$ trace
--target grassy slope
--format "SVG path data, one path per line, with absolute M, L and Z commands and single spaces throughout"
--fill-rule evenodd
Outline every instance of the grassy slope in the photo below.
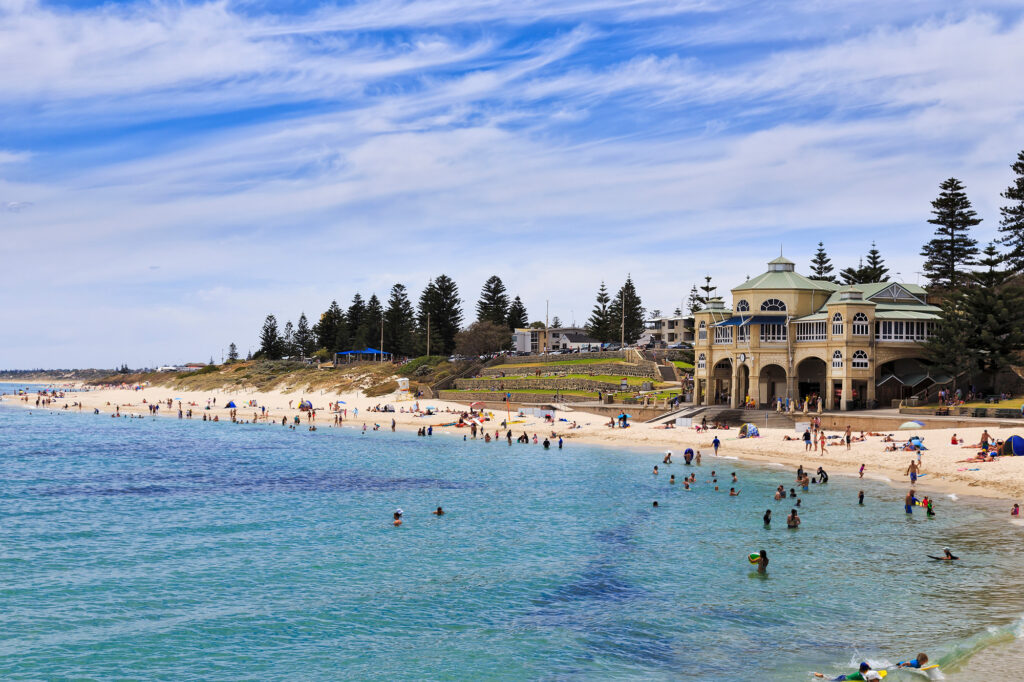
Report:
M 430 384 L 449 374 L 460 370 L 461 366 L 434 357 L 417 359 L 400 367 L 387 363 L 358 363 L 333 369 L 319 369 L 298 363 L 279 361 L 249 361 L 209 367 L 199 371 L 186 373 L 158 372 L 107 375 L 89 382 L 94 384 L 113 383 L 145 383 L 183 390 L 200 391 L 224 388 L 229 389 L 252 388 L 259 390 L 282 390 L 286 392 L 317 390 L 321 389 L 333 392 L 361 390 L 370 395 L 383 395 L 397 389 L 396 377 L 405 376 L 411 378 L 411 384 Z
M 490 381 L 506 379 L 513 380 L 530 380 L 540 382 L 546 379 L 558 378 L 581 379 L 586 379 L 611 383 L 618 385 L 622 377 L 615 375 L 600 375 L 574 374 L 547 377 L 521 376 L 495 377 L 475 377 L 469 380 L 476 381 L 486 380 Z M 652 382 L 656 387 L 658 383 L 651 379 L 639 377 L 626 377 L 628 385 L 633 386 L 639 386 L 646 382 Z

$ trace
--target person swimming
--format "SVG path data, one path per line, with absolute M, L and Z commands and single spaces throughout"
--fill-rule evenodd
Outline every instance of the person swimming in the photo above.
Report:
M 791 514 L 787 516 L 787 528 L 792 529 L 796 529 L 800 526 L 801 521 L 798 515 L 796 507 L 791 510 Z
M 394 512 L 393 517 L 393 526 L 401 526 L 403 522 L 402 519 L 402 511 L 403 510 L 399 509 Z
M 653 501 L 653 507 L 656 508 L 659 506 L 658 501 L 654 500 L 656 501 Z
M 762 549 L 759 553 L 759 558 L 757 564 L 757 572 L 761 574 L 765 574 L 769 561 L 767 555 L 766 550 Z
M 946 561 L 952 561 L 959 560 L 958 556 L 953 555 L 948 547 L 944 547 L 943 550 L 943 556 L 939 557 L 928 555 L 931 559 Z
M 863 506 L 864 502 L 864 497 L 865 495 L 863 490 L 860 490 L 858 494 L 858 504 Z
M 872 670 L 868 663 L 862 661 L 857 672 L 846 674 L 842 674 L 836 677 L 830 679 L 836 682 L 847 681 L 872 681 L 881 679 L 881 675 L 876 671 Z M 823 673 L 814 672 L 813 675 L 818 678 L 824 678 L 826 677 Z
M 913 668 L 918 669 L 928 664 L 930 658 L 924 653 L 919 653 L 916 658 L 909 661 L 902 661 L 896 664 L 897 667 L 906 668 Z
M 431 514 L 437 515 L 435 516 L 440 516 L 445 514 L 445 512 L 441 506 L 436 507 L 438 508 Z
M 670 484 L 675 484 L 675 477 L 673 473 L 670 477 Z
M 735 488 L 730 488 L 729 495 L 732 496 L 738 496 L 740 491 L 736 491 Z
M 763 517 L 764 527 L 770 527 L 771 521 L 772 513 L 771 509 L 767 509 Z
M 658 475 L 659 473 L 658 467 L 656 464 L 653 469 L 653 473 L 654 475 Z

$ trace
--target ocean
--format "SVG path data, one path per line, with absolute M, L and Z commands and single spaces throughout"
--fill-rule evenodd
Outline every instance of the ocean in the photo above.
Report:
M 588 679 L 806 680 L 811 672 L 848 673 L 863 659 L 881 667 L 926 651 L 950 679 L 980 679 L 971 669 L 987 669 L 984 679 L 1012 679 L 1015 665 L 986 662 L 985 652 L 1010 652 L 1008 660 L 1019 661 L 1018 633 L 1024 608 L 1020 527 L 1008 522 L 1008 504 L 940 497 L 934 519 L 902 513 L 902 490 L 877 482 L 836 475 L 801 496 L 801 529 L 784 528 L 793 500 L 773 501 L 776 485 L 795 486 L 793 470 L 705 456 L 702 467 L 660 464 L 661 454 L 568 443 L 563 450 L 402 433 L 218 423 L 161 418 L 127 419 L 70 411 L 16 408 L 9 397 L 0 406 L 0 678 L 291 679 Z M 771 559 L 767 576 L 757 575 L 746 556 L 764 548 Z M 946 545 L 963 559 L 955 563 L 930 561 Z M 731 471 L 738 475 L 739 497 L 728 497 Z M 693 471 L 699 482 L 686 492 L 681 479 Z M 395 508 L 404 509 L 404 526 L 390 524 Z M 775 521 L 764 529 L 761 516 L 770 507 Z M 888 679 L 923 679 L 895 672 Z M 720 492 L 708 481 L 716 470 Z

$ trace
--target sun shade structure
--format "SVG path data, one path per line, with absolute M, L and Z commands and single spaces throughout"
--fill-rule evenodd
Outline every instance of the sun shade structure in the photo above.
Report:
M 923 422 L 916 420 L 905 422 L 903 423 L 897 428 L 902 429 L 911 430 L 920 428 L 924 426 Z
M 378 349 L 368 347 L 360 350 L 352 350 L 335 353 L 335 364 L 358 362 L 392 360 L 392 354 Z
M 1013 435 L 1005 440 L 1000 449 L 1000 454 L 1006 456 L 1024 456 L 1024 438 L 1018 435 Z
M 740 427 L 739 432 L 739 438 L 755 437 L 759 437 L 759 432 L 757 426 L 752 423 L 745 423 Z
M 235 408 L 237 407 L 234 401 L 230 401 L 226 406 L 226 407 L 231 408 Z
M 313 407 L 311 402 L 307 400 L 303 400 L 305 401 L 300 401 L 299 406 L 299 410 L 311 410 Z

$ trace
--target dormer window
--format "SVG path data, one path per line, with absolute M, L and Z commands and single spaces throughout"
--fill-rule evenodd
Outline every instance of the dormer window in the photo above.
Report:
M 735 312 L 749 312 L 750 306 L 747 300 L 742 299 L 737 301 L 735 305 Z
M 763 312 L 786 312 L 787 308 L 785 303 L 783 301 L 776 299 L 768 299 L 761 304 L 760 310 Z

